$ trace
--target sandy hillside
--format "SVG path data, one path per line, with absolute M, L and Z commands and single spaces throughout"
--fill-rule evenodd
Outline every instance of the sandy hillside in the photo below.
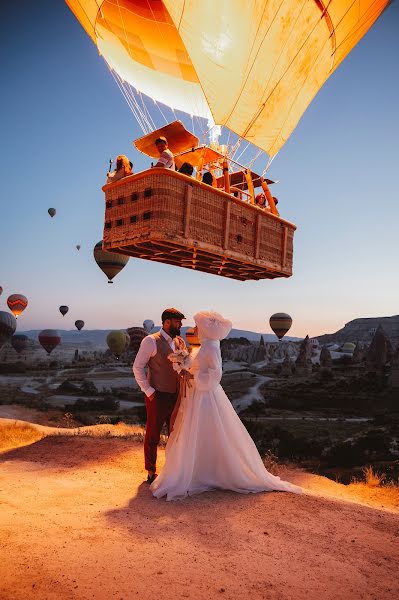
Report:
M 305 487 L 305 494 L 267 493 L 246 496 L 222 491 L 207 493 L 178 502 L 166 502 L 152 497 L 144 480 L 142 445 L 137 441 L 111 437 L 64 436 L 46 437 L 26 446 L 3 451 L 1 455 L 1 537 L 0 596 L 2 600 L 117 599 L 129 600 L 135 598 L 166 600 L 177 598 L 206 599 L 212 598 L 291 599 L 380 599 L 399 597 L 398 567 L 399 555 L 399 496 L 362 487 L 345 487 L 320 477 L 293 470 L 282 471 L 280 475 Z M 42 435 L 55 431 L 42 428 Z M 160 450 L 161 463 L 165 453 Z

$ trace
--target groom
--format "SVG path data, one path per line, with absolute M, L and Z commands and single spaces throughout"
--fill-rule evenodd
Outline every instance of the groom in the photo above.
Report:
M 168 308 L 162 312 L 162 327 L 159 332 L 149 335 L 143 339 L 133 364 L 133 372 L 137 383 L 144 393 L 147 413 L 146 431 L 144 445 L 145 467 L 148 472 L 147 482 L 152 483 L 156 476 L 156 470 L 157 448 L 162 428 L 166 422 L 169 434 L 171 416 L 178 397 L 178 375 L 168 358 L 169 354 L 186 347 L 183 339 L 179 336 L 183 320 L 185 316 L 175 308 Z M 148 366 L 148 376 L 144 369 Z

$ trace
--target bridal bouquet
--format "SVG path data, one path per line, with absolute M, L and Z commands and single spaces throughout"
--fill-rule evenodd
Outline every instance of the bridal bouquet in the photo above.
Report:
M 168 359 L 172 362 L 173 369 L 178 372 L 182 370 L 188 370 L 190 361 L 190 356 L 189 352 L 185 349 L 180 349 L 175 352 L 168 355 Z

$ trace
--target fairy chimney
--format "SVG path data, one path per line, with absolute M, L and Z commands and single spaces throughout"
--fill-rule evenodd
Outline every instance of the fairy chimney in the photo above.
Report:
M 391 360 L 393 353 L 392 345 L 384 330 L 381 325 L 379 325 L 374 335 L 366 356 L 366 366 L 369 371 L 378 371 L 383 369 L 387 363 Z
M 292 376 L 293 372 L 293 365 L 288 355 L 287 354 L 282 364 L 280 374 L 283 377 L 287 377 L 285 378 Z
M 331 353 L 330 352 L 326 346 L 323 346 L 320 353 L 320 365 L 323 367 L 331 367 L 332 363 Z
M 298 356 L 295 363 L 295 370 L 296 374 L 301 375 L 306 375 L 311 373 L 312 369 L 311 357 L 312 353 L 312 349 L 310 340 L 308 334 L 301 344 Z
M 399 388 L 399 343 L 398 345 L 392 356 L 391 363 L 391 372 L 389 377 L 388 382 L 392 387 Z
M 362 362 L 364 358 L 364 352 L 361 345 L 359 341 L 357 341 L 352 357 L 352 361 L 354 364 L 358 364 Z

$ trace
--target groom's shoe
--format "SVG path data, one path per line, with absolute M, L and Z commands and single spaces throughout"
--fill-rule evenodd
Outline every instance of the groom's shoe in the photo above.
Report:
M 147 483 L 152 484 L 155 479 L 156 479 L 157 475 L 156 473 L 151 474 L 153 475 L 148 474 L 147 481 Z

